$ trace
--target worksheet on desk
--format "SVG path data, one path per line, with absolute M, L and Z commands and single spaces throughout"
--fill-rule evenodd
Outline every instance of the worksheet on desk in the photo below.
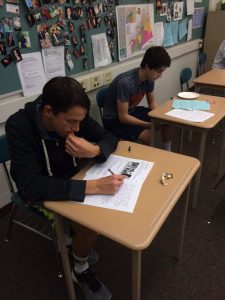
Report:
M 115 174 L 122 174 L 126 176 L 123 183 L 115 195 L 86 195 L 83 204 L 106 208 L 116 210 L 123 211 L 131 213 L 133 212 L 143 183 L 153 166 L 155 162 L 152 162 L 114 155 L 110 155 L 110 156 L 105 163 L 93 165 L 87 172 L 84 178 L 86 180 L 96 179 L 112 175 L 109 170 L 110 170 Z

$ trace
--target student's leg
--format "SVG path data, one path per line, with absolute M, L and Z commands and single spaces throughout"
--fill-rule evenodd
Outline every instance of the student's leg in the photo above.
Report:
M 96 276 L 89 267 L 88 258 L 89 255 L 98 235 L 98 233 L 83 226 L 77 223 L 73 222 L 71 225 L 73 232 L 74 230 L 74 235 L 72 243 L 73 254 L 74 258 L 74 267 L 72 271 L 72 277 L 75 282 L 79 285 L 83 292 L 86 300 L 99 299 L 110 300 L 112 296 L 110 292 L 104 285 Z
M 77 223 L 73 222 L 71 222 L 71 226 L 73 231 L 74 231 L 74 236 L 72 242 L 72 246 L 73 252 L 76 256 L 81 257 L 87 257 L 90 253 L 91 249 L 92 249 L 95 242 L 97 238 L 98 235 L 99 234 Z
M 139 140 L 144 144 L 146 145 L 150 145 L 150 142 L 151 134 L 149 129 L 146 129 L 144 130 L 139 134 L 138 139 Z

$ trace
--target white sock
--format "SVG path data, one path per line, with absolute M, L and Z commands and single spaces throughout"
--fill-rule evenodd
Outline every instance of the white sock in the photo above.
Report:
M 171 151 L 171 141 L 167 142 L 163 142 L 163 145 L 162 146 L 164 150 L 172 152 Z
M 73 252 L 73 256 L 75 260 L 74 267 L 75 272 L 79 274 L 83 272 L 89 268 L 88 260 L 88 256 L 83 258 L 76 256 Z

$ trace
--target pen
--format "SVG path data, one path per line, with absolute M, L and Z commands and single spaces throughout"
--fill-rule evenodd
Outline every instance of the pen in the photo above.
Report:
M 115 175 L 115 173 L 110 169 L 107 170 L 113 175 Z

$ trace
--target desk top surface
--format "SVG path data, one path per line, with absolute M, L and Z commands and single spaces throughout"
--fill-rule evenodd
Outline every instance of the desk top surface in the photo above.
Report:
M 216 86 L 225 87 L 225 69 L 213 69 L 209 71 L 194 79 L 193 82 L 200 85 L 202 84 L 205 85 Z
M 92 229 L 109 238 L 131 249 L 138 250 L 144 249 L 149 246 L 154 237 L 157 233 L 183 192 L 190 182 L 200 165 L 199 161 L 194 158 L 138 144 L 125 141 L 121 141 L 114 153 L 118 155 L 155 162 L 154 166 L 143 184 L 134 212 L 130 213 L 84 205 L 76 202 L 61 201 L 59 202 L 45 202 L 45 207 L 69 219 L 77 222 L 87 227 Z M 168 185 L 164 186 L 160 183 L 160 179 L 163 172 L 169 172 L 173 173 L 174 178 L 169 180 Z M 81 171 L 75 178 L 82 178 L 85 172 Z M 128 150 L 128 146 L 132 146 L 129 154 Z
M 214 127 L 222 120 L 225 115 L 225 98 L 223 97 L 219 97 L 210 95 L 206 95 L 200 94 L 200 96 L 196 99 L 194 100 L 206 100 L 210 101 L 211 108 L 210 112 L 214 113 L 215 115 L 203 122 L 192 122 L 166 115 L 167 114 L 164 114 L 168 112 L 174 108 L 172 108 L 173 100 L 169 100 L 159 106 L 153 110 L 149 112 L 149 115 L 153 118 L 167 121 L 170 123 L 183 124 L 188 126 L 195 127 L 203 129 L 209 129 Z M 179 99 L 179 97 L 175 97 L 173 98 Z

